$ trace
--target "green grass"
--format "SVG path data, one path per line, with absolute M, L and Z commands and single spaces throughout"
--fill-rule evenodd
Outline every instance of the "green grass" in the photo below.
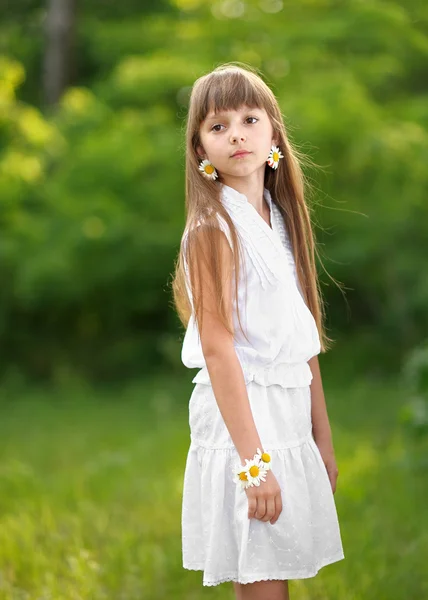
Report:
M 181 498 L 183 473 L 189 442 L 187 403 L 192 387 L 189 376 L 184 383 L 167 377 L 100 392 L 83 386 L 65 390 L 31 390 L 21 394 L 3 391 L 0 413 L 0 600 L 195 600 L 201 598 L 233 599 L 231 583 L 203 589 L 202 573 L 183 570 L 181 560 Z M 338 487 L 335 496 L 346 560 L 324 567 L 315 578 L 290 582 L 292 600 L 406 600 L 427 598 L 428 518 L 426 503 L 428 488 L 426 472 L 412 460 L 412 443 L 397 430 L 396 415 L 402 399 L 402 391 L 393 383 L 351 381 L 337 389 L 327 377 L 324 384 L 339 471 Z

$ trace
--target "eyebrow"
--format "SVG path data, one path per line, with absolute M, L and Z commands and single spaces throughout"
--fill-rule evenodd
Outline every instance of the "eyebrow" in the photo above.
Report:
M 224 111 L 208 116 L 205 119 L 206 122 L 213 120 L 215 120 L 223 116 L 225 116 L 230 112 L 234 112 L 232 111 Z M 256 107 L 252 108 L 248 108 L 246 112 L 250 112 L 256 110 L 261 110 Z
M 212 116 L 207 116 L 205 120 L 207 121 L 214 120 L 221 117 L 226 115 L 227 113 L 224 111 L 211 115 Z

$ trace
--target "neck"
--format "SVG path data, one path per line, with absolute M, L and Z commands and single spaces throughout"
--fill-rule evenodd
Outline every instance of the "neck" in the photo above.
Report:
M 264 169 L 263 172 L 259 171 L 252 174 L 248 177 L 239 177 L 227 176 L 222 178 L 221 183 L 222 183 L 234 189 L 238 192 L 246 196 L 248 202 L 252 204 L 259 213 L 262 214 L 264 210 L 264 199 L 263 195 L 264 189 Z

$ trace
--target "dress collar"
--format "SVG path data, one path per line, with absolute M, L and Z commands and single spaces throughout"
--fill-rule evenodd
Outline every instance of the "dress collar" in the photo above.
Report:
M 277 206 L 272 199 L 270 191 L 265 187 L 263 195 L 269 206 L 270 212 L 271 228 L 248 200 L 246 196 L 233 188 L 220 182 L 216 182 L 221 188 L 221 200 L 227 207 L 229 212 L 231 211 L 242 218 L 238 220 L 242 223 L 251 223 L 255 228 L 253 231 L 256 238 L 256 232 L 261 230 L 263 233 L 276 248 L 282 257 L 289 261 L 288 249 L 284 247 L 281 236 L 281 231 L 284 226 L 284 222 Z M 281 222 L 277 223 L 280 218 Z
M 222 199 L 229 199 L 238 203 L 243 204 L 249 204 L 247 197 L 233 188 L 223 183 L 219 182 L 221 190 L 221 195 Z M 266 200 L 271 211 L 272 211 L 272 198 L 270 193 L 268 189 L 264 187 L 263 195 Z
M 246 196 L 233 188 L 220 182 L 216 182 L 220 187 L 220 198 L 234 222 L 243 241 L 245 242 L 249 257 L 259 275 L 263 287 L 278 280 L 282 281 L 292 275 L 287 250 L 282 242 L 277 218 L 282 217 L 277 206 L 273 200 L 269 191 L 265 187 L 263 194 L 269 206 L 272 228 L 249 201 Z

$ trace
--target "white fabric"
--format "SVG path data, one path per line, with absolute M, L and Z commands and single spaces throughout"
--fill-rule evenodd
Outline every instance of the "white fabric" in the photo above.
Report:
M 231 469 L 240 459 L 217 405 L 201 349 L 196 326 L 190 321 L 183 344 L 182 359 L 187 367 L 200 367 L 189 403 L 190 446 L 185 467 L 182 504 L 182 548 L 184 569 L 203 570 L 203 585 L 212 586 L 228 580 L 243 583 L 272 579 L 296 579 L 313 577 L 321 567 L 344 558 L 334 498 L 325 466 L 312 434 L 310 385 L 312 374 L 307 361 L 321 350 L 314 320 L 298 288 L 293 257 L 282 216 L 265 188 L 265 196 L 270 208 L 272 230 L 242 194 L 220 183 L 223 202 L 243 238 L 248 282 L 248 303 L 241 306 L 247 317 L 243 319 L 253 346 L 249 346 L 243 337 L 237 340 L 235 347 L 243 369 L 250 405 L 263 448 L 272 455 L 272 470 L 281 488 L 283 511 L 274 525 L 249 517 L 247 494 L 234 483 Z M 240 280 L 239 301 L 243 300 Z
M 221 199 L 241 237 L 244 250 L 244 263 L 241 268 L 238 289 L 238 304 L 242 323 L 250 343 L 242 335 L 237 317 L 234 310 L 235 348 L 243 370 L 246 383 L 253 380 L 266 385 L 277 383 L 285 387 L 309 385 L 313 377 L 307 361 L 320 352 L 320 341 L 315 321 L 298 287 L 295 265 L 283 218 L 268 190 L 264 189 L 264 196 L 270 207 L 272 230 L 244 195 L 223 184 L 219 184 L 221 188 Z M 196 321 L 193 313 L 188 324 L 183 342 L 181 357 L 183 364 L 189 368 L 201 368 L 191 382 L 209 384 L 210 380 L 203 353 Z M 229 238 L 229 233 L 225 223 L 219 220 L 219 225 Z
M 191 432 L 191 442 L 186 462 L 182 506 L 182 548 L 184 569 L 203 570 L 203 585 L 212 586 L 228 580 L 243 583 L 272 579 L 297 579 L 313 577 L 321 567 L 344 558 L 336 509 L 327 472 L 311 432 L 311 411 L 310 386 L 283 389 L 279 384 L 264 386 L 252 381 L 247 386 L 250 405 L 263 447 L 272 456 L 272 471 L 280 485 L 283 508 L 278 520 L 274 525 L 254 518 L 248 520 L 248 501 L 246 493 L 234 483 L 231 468 L 240 460 L 221 415 L 211 385 L 196 384 L 189 403 L 189 421 Z

